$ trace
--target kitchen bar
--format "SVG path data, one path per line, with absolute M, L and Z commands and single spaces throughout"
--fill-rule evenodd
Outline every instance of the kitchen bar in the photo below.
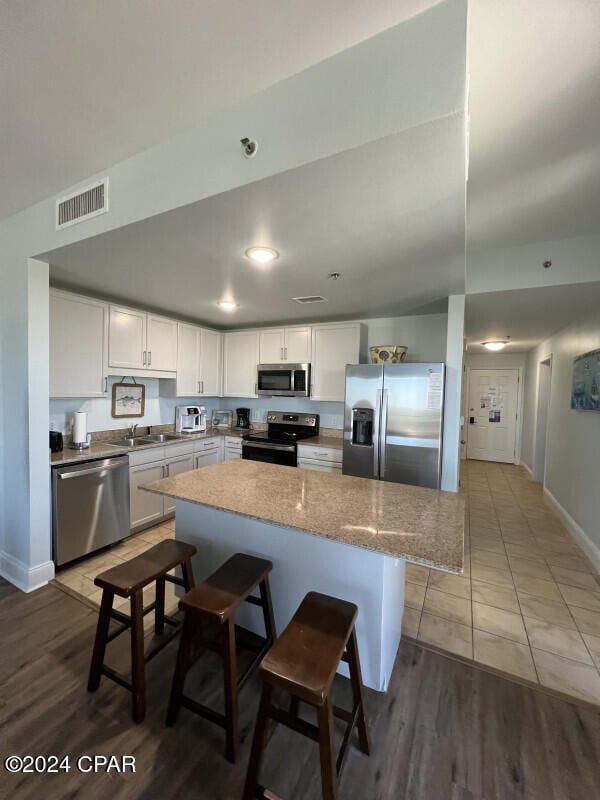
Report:
M 143 487 L 149 491 L 176 499 L 176 538 L 197 546 L 198 552 L 193 566 L 197 581 L 204 579 L 235 552 L 244 552 L 270 559 L 274 564 L 271 578 L 274 610 L 278 631 L 287 624 L 306 592 L 314 590 L 352 601 L 360 607 L 357 628 L 365 685 L 382 692 L 387 689 L 399 642 L 404 602 L 404 563 L 408 561 L 459 574 L 463 567 L 464 523 L 464 502 L 457 494 L 348 476 L 326 474 L 240 459 L 169 477 Z M 261 623 L 255 608 L 240 612 L 239 623 L 259 632 Z

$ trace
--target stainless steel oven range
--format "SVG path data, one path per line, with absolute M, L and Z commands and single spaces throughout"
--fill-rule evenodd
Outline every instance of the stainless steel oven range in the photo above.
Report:
M 297 467 L 297 441 L 319 435 L 319 414 L 306 414 L 272 411 L 267 411 L 268 431 L 247 434 L 242 441 L 242 458 L 281 465 Z

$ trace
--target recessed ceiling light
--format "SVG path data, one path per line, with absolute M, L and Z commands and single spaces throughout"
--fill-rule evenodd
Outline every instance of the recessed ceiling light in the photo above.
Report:
M 275 249 L 267 247 L 250 247 L 245 252 L 246 256 L 253 261 L 262 265 L 268 264 L 278 258 L 279 254 Z
M 234 310 L 240 305 L 233 301 L 224 300 L 217 303 L 217 304 L 221 309 L 225 311 L 230 312 Z
M 481 344 L 486 348 L 491 351 L 500 351 L 505 347 L 508 342 L 504 341 L 488 341 Z

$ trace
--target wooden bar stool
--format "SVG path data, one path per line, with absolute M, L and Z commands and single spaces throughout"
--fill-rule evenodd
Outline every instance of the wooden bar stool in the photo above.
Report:
M 145 663 L 155 656 L 179 631 L 182 623 L 164 613 L 165 581 L 183 586 L 188 592 L 194 585 L 191 557 L 197 552 L 195 547 L 182 541 L 166 539 L 137 556 L 96 576 L 94 583 L 103 589 L 88 683 L 88 691 L 92 692 L 98 690 L 102 674 L 132 692 L 132 710 L 134 722 L 139 723 L 145 718 Z M 131 629 L 131 678 L 126 677 L 104 663 L 106 645 L 127 630 Z M 165 622 L 174 628 L 172 634 L 165 637 L 145 654 L 144 649 L 144 633 L 143 616 L 155 610 L 155 634 L 163 636 Z M 112 608 L 115 595 L 130 599 L 130 616 Z M 156 583 L 156 599 L 144 608 L 143 604 L 143 588 L 154 582 Z M 167 574 L 176 567 L 182 567 L 182 578 Z M 111 618 L 122 624 L 109 634 Z
M 275 640 L 275 627 L 268 576 L 272 568 L 270 561 L 239 553 L 229 559 L 205 581 L 182 597 L 178 605 L 185 613 L 182 636 L 180 643 L 167 715 L 166 724 L 172 726 L 176 721 L 181 705 L 226 729 L 226 758 L 233 763 L 237 760 L 239 745 L 238 693 Z M 224 676 L 225 714 L 221 714 L 183 694 L 186 673 L 205 649 L 218 653 L 223 662 Z M 245 671 L 238 677 L 234 612 L 244 601 L 262 608 L 266 637 L 258 646 L 255 657 Z M 250 594 L 258 585 L 261 597 Z
M 360 751 L 368 755 L 370 751 L 369 739 L 364 709 L 362 678 L 354 624 L 358 610 L 355 604 L 311 591 L 305 597 L 293 618 L 260 666 L 262 691 L 243 797 L 243 800 L 273 797 L 258 781 L 268 719 L 272 719 L 317 742 L 320 750 L 322 793 L 324 800 L 336 800 L 338 784 L 353 730 L 357 726 Z M 354 707 L 349 711 L 333 705 L 331 696 L 332 682 L 341 660 L 349 664 Z M 335 758 L 333 716 L 346 721 L 347 725 L 337 759 Z M 317 708 L 318 725 L 313 725 L 299 718 L 298 711 L 300 701 Z M 274 688 L 284 689 L 290 696 L 290 704 L 288 712 L 273 705 L 272 696 Z

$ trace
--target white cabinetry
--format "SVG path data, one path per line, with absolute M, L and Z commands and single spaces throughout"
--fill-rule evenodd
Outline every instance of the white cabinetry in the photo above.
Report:
M 341 323 L 312 326 L 312 356 L 311 360 L 312 372 L 312 387 L 311 396 L 313 400 L 343 402 L 345 394 L 345 369 L 347 364 L 356 364 L 366 360 L 366 327 L 360 323 Z
M 222 335 L 218 332 L 183 323 L 178 323 L 177 371 L 175 396 L 182 397 L 207 396 L 219 396 L 221 389 L 221 351 Z
M 259 331 L 255 330 L 226 332 L 223 337 L 224 356 L 223 361 L 223 396 L 236 397 L 256 397 L 257 366 L 259 362 Z
M 130 463 L 130 517 L 132 529 L 140 529 L 157 523 L 175 511 L 175 500 L 148 492 L 139 488 L 143 485 L 211 464 L 219 463 L 222 459 L 222 437 L 210 437 L 206 439 L 179 442 L 171 445 L 131 451 L 129 455 Z
M 224 450 L 224 460 L 241 459 L 242 455 L 241 448 L 242 450 L 242 440 L 237 437 L 231 437 L 225 437 Z
M 140 486 L 157 481 L 164 477 L 164 468 L 163 461 L 159 462 L 130 466 L 130 523 L 132 529 L 153 524 L 161 520 L 164 516 L 164 498 L 160 495 L 156 495 L 140 489 Z
M 105 379 L 107 372 L 108 304 L 91 299 L 52 289 L 49 296 L 49 364 L 50 398 L 76 398 L 101 397 L 105 395 Z
M 134 309 L 110 305 L 109 332 L 109 367 L 119 370 L 118 375 L 128 370 L 138 371 L 175 372 L 177 367 L 177 322 L 169 319 Z
M 317 447 L 307 444 L 305 445 L 298 445 L 298 466 L 302 468 L 338 474 L 342 474 L 342 462 L 343 452 L 342 447 L 336 448 Z
M 260 363 L 266 364 L 277 363 L 309 363 L 311 356 L 311 328 L 306 326 L 296 326 L 296 327 L 264 329 L 260 331 Z

